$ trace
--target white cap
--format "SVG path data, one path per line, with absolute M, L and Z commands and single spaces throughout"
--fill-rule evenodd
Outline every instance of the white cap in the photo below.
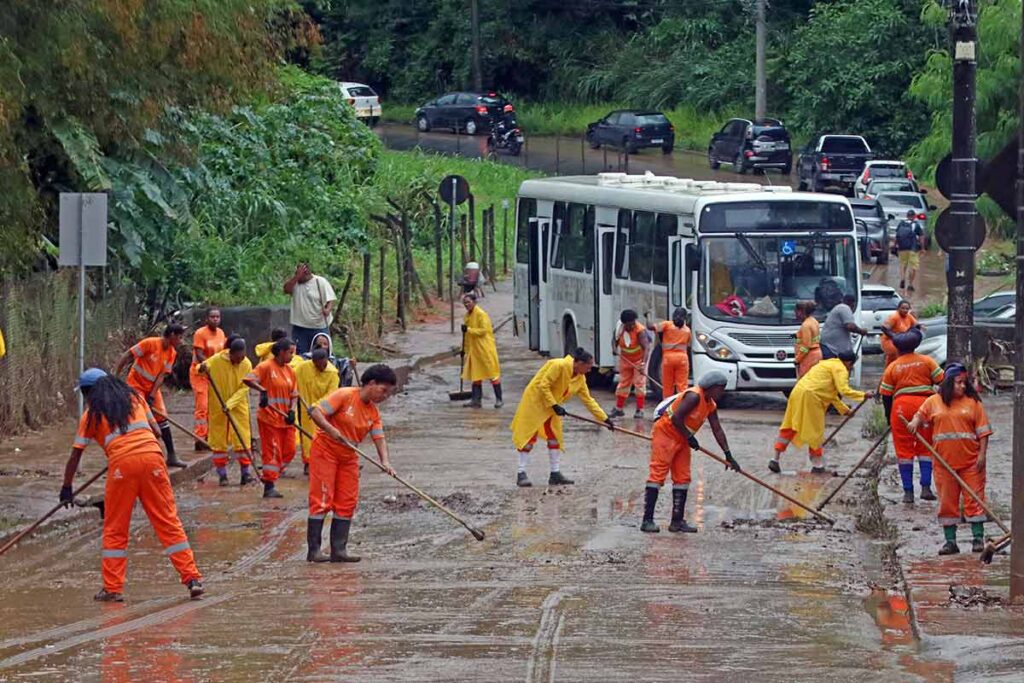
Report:
M 476 262 L 470 262 L 466 264 L 465 268 L 468 269 L 475 270 L 479 270 L 480 268 L 479 264 Z

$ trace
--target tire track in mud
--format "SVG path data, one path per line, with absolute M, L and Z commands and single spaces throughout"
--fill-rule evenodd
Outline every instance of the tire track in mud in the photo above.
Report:
M 115 618 L 147 611 L 154 607 L 158 608 L 139 617 L 125 620 L 98 630 L 92 629 L 111 620 L 110 615 L 92 617 L 58 627 L 19 637 L 0 643 L 0 649 L 46 641 L 55 638 L 59 640 L 13 656 L 0 661 L 0 669 L 4 669 L 69 649 L 96 640 L 162 624 L 191 612 L 218 604 L 236 596 L 236 591 L 228 592 L 183 603 L 177 598 L 158 598 L 130 606 L 118 613 Z M 289 514 L 275 525 L 266 541 L 242 558 L 226 571 L 207 580 L 207 586 L 217 585 L 253 568 L 270 557 L 295 522 L 306 516 L 306 510 L 302 509 Z M 169 602 L 174 603 L 165 607 L 159 607 Z
M 564 624 L 564 613 L 559 613 L 558 608 L 563 599 L 576 590 L 572 585 L 554 590 L 547 596 L 541 606 L 541 614 L 538 627 L 533 642 L 533 649 L 527 664 L 526 681 L 532 683 L 554 681 L 555 673 L 555 658 L 557 650 L 557 642 Z

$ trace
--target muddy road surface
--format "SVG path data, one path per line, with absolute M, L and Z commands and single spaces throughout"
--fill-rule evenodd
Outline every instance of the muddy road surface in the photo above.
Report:
M 549 489 L 545 448 L 535 449 L 529 469 L 534 488 L 515 488 L 515 457 L 508 428 L 520 392 L 542 361 L 506 331 L 499 335 L 507 407 L 493 410 L 487 388 L 484 409 L 469 410 L 448 400 L 459 370 L 451 361 L 426 367 L 382 410 L 397 470 L 487 533 L 482 543 L 368 465 L 362 472 L 362 497 L 349 550 L 364 556 L 362 563 L 316 565 L 305 563 L 306 481 L 295 463 L 280 484 L 284 499 L 264 502 L 255 489 L 220 488 L 211 477 L 177 488 L 179 507 L 209 593 L 202 600 L 189 601 L 139 510 L 133 522 L 125 604 L 97 604 L 90 598 L 100 585 L 99 521 L 51 530 L 2 557 L 6 576 L 0 612 L 0 680 L 277 680 L 288 681 L 403 680 L 765 680 L 924 680 L 950 677 L 953 663 L 921 648 L 890 564 L 891 547 L 873 525 L 867 479 L 857 478 L 827 510 L 839 521 L 831 529 L 707 458 L 695 454 L 687 519 L 701 530 L 696 534 L 668 534 L 669 488 L 664 489 L 657 516 L 663 532 L 643 535 L 638 529 L 649 452 L 646 442 L 580 423 L 568 423 L 562 469 L 577 485 Z M 790 451 L 781 476 L 767 474 L 766 462 L 784 405 L 781 395 L 763 394 L 726 402 L 722 415 L 734 453 L 743 465 L 808 504 L 821 498 L 839 479 L 809 475 L 805 454 Z M 864 447 L 853 423 L 827 453 L 834 467 L 849 467 Z M 187 414 L 188 394 L 174 396 L 174 413 Z M 650 422 L 627 420 L 622 425 L 647 432 Z M 611 394 L 599 391 L 597 400 L 610 405 Z

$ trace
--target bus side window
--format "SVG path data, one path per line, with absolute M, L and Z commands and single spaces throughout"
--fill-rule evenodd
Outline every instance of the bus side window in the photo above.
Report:
M 613 249 L 614 233 L 610 232 L 606 232 L 601 235 L 601 255 L 602 271 L 601 275 L 602 281 L 602 293 L 609 296 L 612 292 L 613 256 Z
M 635 282 L 650 283 L 653 269 L 652 248 L 655 236 L 656 218 L 653 212 L 636 211 L 634 215 L 633 226 L 630 234 L 629 249 L 629 279 Z
M 677 216 L 670 214 L 658 214 L 657 219 L 657 224 L 654 237 L 653 252 L 653 283 L 661 285 L 667 285 L 669 281 L 668 264 L 668 239 L 677 234 Z
M 563 250 L 564 254 L 564 266 L 567 271 L 584 272 L 586 265 L 586 255 L 588 251 L 592 253 L 592 245 L 588 247 L 586 243 L 587 238 L 592 240 L 592 232 L 587 236 L 585 226 L 588 207 L 582 204 L 570 204 L 568 208 L 568 233 L 564 238 Z
M 594 268 L 595 254 L 595 232 L 596 212 L 594 206 L 587 206 L 584 216 L 582 236 L 584 257 L 584 272 L 588 273 L 592 273 Z
M 536 199 L 521 198 L 518 203 L 516 234 L 516 262 L 522 264 L 527 264 L 529 259 L 529 247 L 531 234 L 530 227 L 530 220 L 536 217 L 537 212 Z
M 572 240 L 570 223 L 567 219 L 566 204 L 562 202 L 554 202 L 551 224 L 552 228 L 551 233 L 552 247 L 551 268 L 563 268 L 565 252 L 569 247 Z
M 614 268 L 615 276 L 620 279 L 626 279 L 628 275 L 626 256 L 627 243 L 629 239 L 630 227 L 632 223 L 632 216 L 630 211 L 625 209 L 620 209 L 618 213 L 617 229 L 615 249 L 615 264 Z

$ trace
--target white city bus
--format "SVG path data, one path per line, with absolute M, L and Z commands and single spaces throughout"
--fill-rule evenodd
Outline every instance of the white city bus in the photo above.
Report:
M 516 211 L 515 323 L 520 336 L 543 355 L 568 353 L 578 345 L 594 352 L 598 368 L 613 369 L 612 341 L 620 312 L 629 307 L 651 322 L 667 319 L 674 307 L 685 306 L 692 316 L 692 371 L 695 377 L 715 368 L 727 373 L 730 390 L 789 390 L 796 381 L 793 346 L 798 324 L 793 312 L 797 300 L 817 300 L 816 318 L 823 319 L 845 293 L 859 298 L 861 274 L 852 210 L 844 197 L 820 193 L 794 193 L 787 187 L 607 173 L 597 175 L 526 180 L 520 187 Z M 660 355 L 656 350 L 651 370 L 656 377 Z

